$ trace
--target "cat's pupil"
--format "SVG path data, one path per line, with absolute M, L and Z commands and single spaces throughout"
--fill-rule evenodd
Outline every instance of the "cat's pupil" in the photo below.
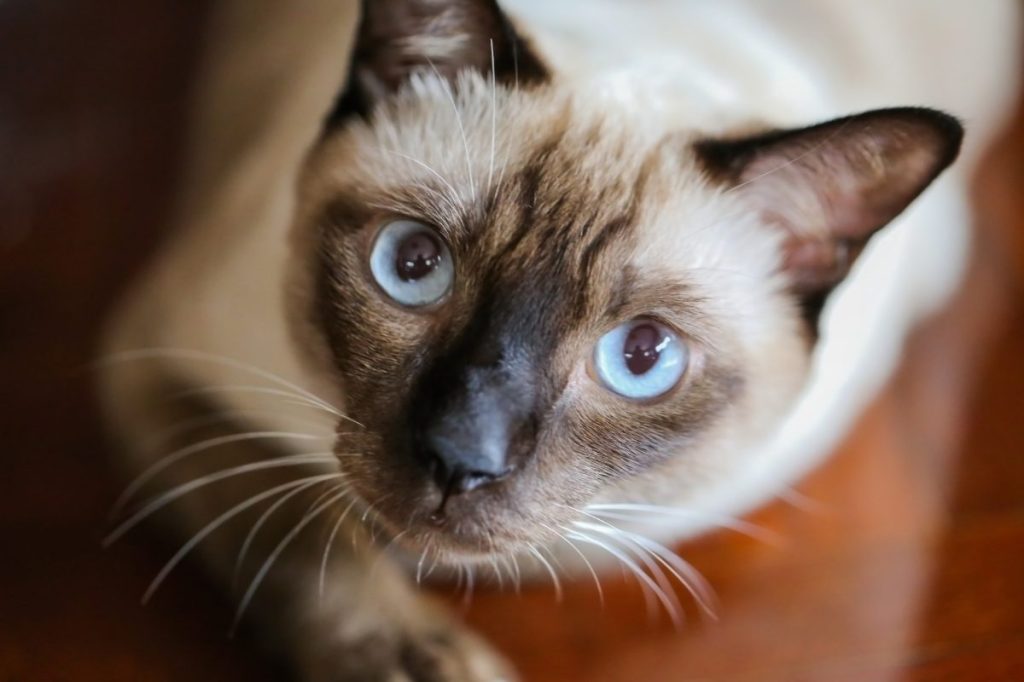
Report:
M 396 257 L 396 270 L 400 279 L 404 281 L 418 280 L 428 275 L 437 268 L 441 260 L 441 249 L 436 239 L 426 232 L 420 232 L 407 237 L 399 246 Z
M 623 351 L 627 367 L 633 375 L 641 375 L 646 373 L 657 363 L 660 356 L 660 347 L 664 340 L 662 332 L 655 326 L 651 324 L 638 324 L 632 328 L 626 338 Z

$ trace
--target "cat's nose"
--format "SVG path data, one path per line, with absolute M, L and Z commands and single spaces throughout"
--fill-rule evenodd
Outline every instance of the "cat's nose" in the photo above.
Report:
M 447 382 L 437 381 L 423 397 L 423 402 L 431 408 L 414 416 L 415 447 L 418 458 L 445 497 L 468 492 L 496 482 L 506 477 L 521 464 L 533 449 L 536 435 L 536 422 L 532 414 L 532 392 L 529 385 L 517 374 L 512 374 L 500 366 L 476 366 L 465 368 Z
M 427 453 L 431 459 L 428 464 L 433 478 L 439 490 L 446 496 L 456 495 L 471 491 L 504 478 L 511 472 L 511 468 L 506 466 L 490 466 L 486 468 L 467 468 L 464 462 L 464 458 L 444 454 L 432 450 Z
M 506 460 L 507 442 L 502 438 L 474 438 L 468 443 L 458 436 L 466 433 L 451 433 L 443 427 L 428 430 L 424 439 L 426 463 L 439 490 L 448 495 L 461 494 L 497 481 L 507 476 L 512 471 Z

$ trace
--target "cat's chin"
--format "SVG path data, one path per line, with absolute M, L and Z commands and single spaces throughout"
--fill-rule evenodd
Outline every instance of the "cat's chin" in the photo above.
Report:
M 495 528 L 475 517 L 485 518 L 485 509 L 478 515 L 448 515 L 440 517 L 430 510 L 421 510 L 400 520 L 385 512 L 379 513 L 375 521 L 385 529 L 397 544 L 410 551 L 421 553 L 425 551 L 439 556 L 442 560 L 462 562 L 478 560 L 488 560 L 496 555 L 506 554 L 513 551 L 522 544 L 521 536 L 504 529 Z
M 427 504 L 420 506 L 408 501 L 403 505 L 388 505 L 386 499 L 381 503 L 371 503 L 372 512 L 367 517 L 367 522 L 372 524 L 397 547 L 416 555 L 428 554 L 430 558 L 436 557 L 443 563 L 470 563 L 480 561 L 490 561 L 494 556 L 514 553 L 529 543 L 523 540 L 529 535 L 529 528 L 494 523 L 495 511 L 486 503 L 452 506 L 439 515 L 436 506 Z

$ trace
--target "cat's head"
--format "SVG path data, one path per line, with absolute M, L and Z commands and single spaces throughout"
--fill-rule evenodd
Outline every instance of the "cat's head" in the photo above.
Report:
M 362 426 L 342 423 L 336 449 L 352 488 L 405 541 L 468 556 L 521 549 L 557 528 L 593 499 L 680 497 L 724 480 L 742 467 L 751 444 L 766 437 L 783 417 L 805 379 L 818 311 L 872 234 L 903 210 L 956 155 L 962 129 L 943 113 L 919 109 L 875 111 L 802 129 L 710 140 L 680 120 L 675 130 L 651 130 L 615 107 L 595 106 L 520 38 L 492 0 L 376 0 L 366 3 L 348 83 L 303 174 L 296 235 L 308 279 L 298 302 L 311 359 L 336 377 L 347 413 Z

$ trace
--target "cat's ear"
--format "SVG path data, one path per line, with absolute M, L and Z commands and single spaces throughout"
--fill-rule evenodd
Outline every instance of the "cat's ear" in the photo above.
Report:
M 357 32 L 347 85 L 328 119 L 329 126 L 353 114 L 366 116 L 377 101 L 393 93 L 416 71 L 434 72 L 452 81 L 461 70 L 474 70 L 487 75 L 493 71 L 496 82 L 526 85 L 547 79 L 546 69 L 524 40 L 519 37 L 495 0 L 362 0 L 361 21 Z
M 783 266 L 810 322 L 814 325 L 829 292 L 845 277 L 854 261 L 870 237 L 904 210 L 957 156 L 964 131 L 956 119 L 932 109 L 902 108 L 872 111 L 801 129 L 778 131 L 741 139 L 698 142 L 696 150 L 713 178 L 731 185 L 730 191 L 741 192 L 765 221 L 784 231 Z

